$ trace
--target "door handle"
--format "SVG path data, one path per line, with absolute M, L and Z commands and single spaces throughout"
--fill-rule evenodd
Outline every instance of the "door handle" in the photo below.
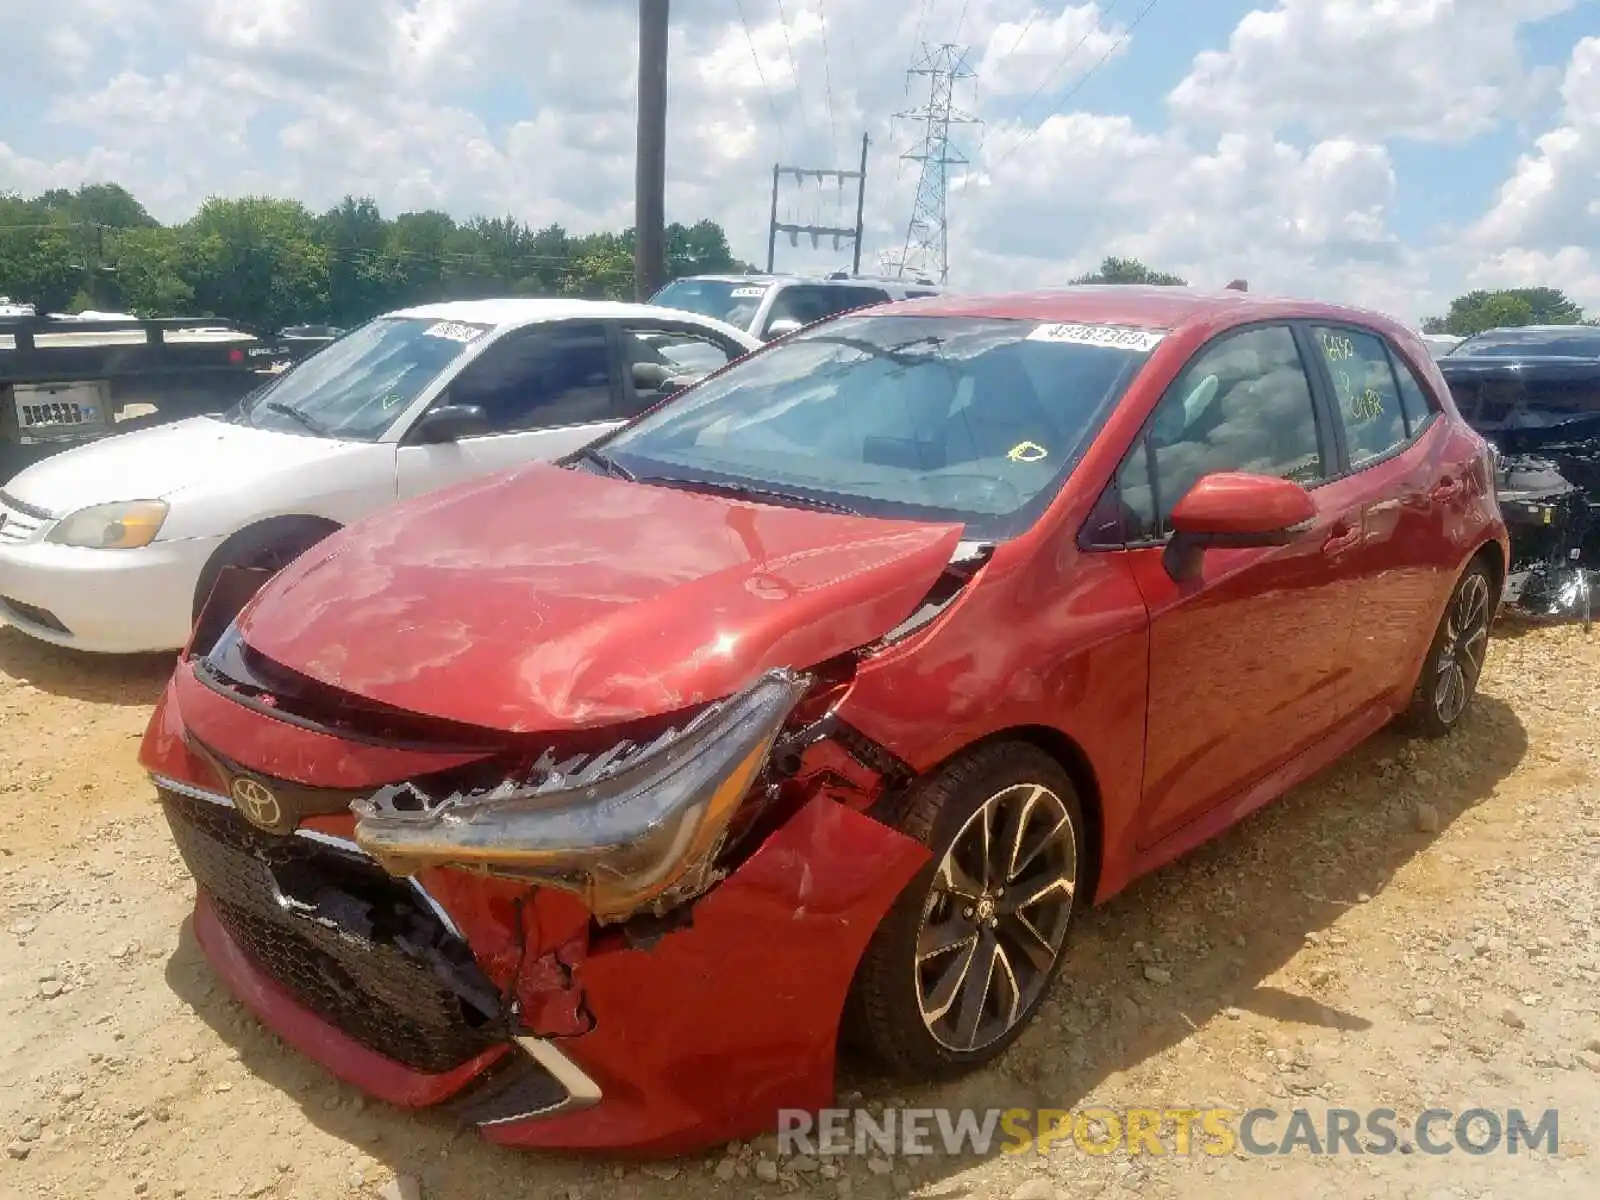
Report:
M 1462 492 L 1462 483 L 1446 476 L 1431 490 L 1430 495 L 1433 500 L 1437 502 L 1447 501 L 1454 498 Z
M 1324 554 L 1337 555 L 1353 547 L 1360 541 L 1362 534 L 1361 526 L 1341 520 L 1335 524 L 1323 545 Z

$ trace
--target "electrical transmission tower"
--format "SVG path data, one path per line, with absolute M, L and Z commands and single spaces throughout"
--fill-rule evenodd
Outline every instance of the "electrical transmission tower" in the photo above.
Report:
M 949 261 L 947 207 L 949 166 L 968 164 L 969 160 L 950 142 L 952 126 L 978 124 L 980 120 L 955 107 L 954 96 L 957 81 L 976 77 L 968 65 L 968 49 L 949 42 L 935 46 L 924 44 L 909 77 L 925 76 L 928 81 L 928 103 L 916 109 L 895 114 L 896 119 L 914 120 L 923 126 L 918 144 L 900 157 L 922 164 L 917 192 L 904 246 L 896 261 L 890 257 L 884 261 L 899 276 L 937 271 L 940 284 L 948 281 Z

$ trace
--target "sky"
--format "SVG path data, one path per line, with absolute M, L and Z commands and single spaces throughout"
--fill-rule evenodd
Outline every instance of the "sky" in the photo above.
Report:
M 1468 289 L 1550 284 L 1600 314 L 1600 0 L 1110 0 L 1080 5 L 1017 0 L 676 0 L 671 9 L 667 219 L 720 221 L 739 257 L 765 265 L 773 165 L 854 168 L 864 132 L 870 137 L 863 270 L 904 247 L 921 167 L 903 158 L 922 131 L 905 113 L 928 103 L 928 77 L 907 74 L 925 47 L 960 46 L 973 76 L 957 83 L 953 145 L 967 163 L 949 167 L 949 287 L 984 292 L 1062 285 L 1111 254 L 1133 257 L 1207 287 L 1245 277 L 1254 291 L 1363 304 L 1417 322 Z M 624 0 L 0 0 L 0 192 L 113 180 L 131 189 L 160 220 L 184 220 L 209 195 L 271 194 L 323 209 L 348 193 L 372 196 L 387 213 L 437 207 L 458 216 L 506 215 L 579 233 L 633 224 L 637 2 Z M 784 177 L 779 219 L 805 224 L 853 225 L 854 185 Z M 801 272 L 849 267 L 850 246 L 778 239 L 776 268 Z

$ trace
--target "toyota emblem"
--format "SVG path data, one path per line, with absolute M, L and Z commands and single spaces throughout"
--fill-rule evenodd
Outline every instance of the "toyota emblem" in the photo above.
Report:
M 254 825 L 267 830 L 277 830 L 283 822 L 283 810 L 277 798 L 271 790 L 258 780 L 247 777 L 238 777 L 232 782 L 230 792 L 241 814 Z

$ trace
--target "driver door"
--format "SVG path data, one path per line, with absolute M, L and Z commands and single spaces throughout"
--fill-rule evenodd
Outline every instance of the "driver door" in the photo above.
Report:
M 542 323 L 507 334 L 489 347 L 456 377 L 430 407 L 475 406 L 484 410 L 487 427 L 481 432 L 437 444 L 423 441 L 415 424 L 400 445 L 397 454 L 397 491 L 402 499 L 532 461 L 558 458 L 587 444 L 621 423 L 623 395 L 614 345 L 604 322 Z
M 1168 390 L 1120 470 L 1117 485 L 1131 530 L 1128 548 L 1134 577 L 1148 610 L 1151 630 L 1144 786 L 1138 833 L 1144 849 L 1229 800 L 1332 730 L 1354 707 L 1348 661 L 1358 594 L 1362 507 L 1357 485 L 1339 479 L 1335 438 L 1314 392 L 1297 337 L 1288 325 L 1264 325 L 1223 336 L 1201 349 Z M 1177 584 L 1162 563 L 1172 508 L 1201 477 L 1220 471 L 1243 471 L 1291 478 L 1309 488 L 1318 510 L 1313 528 L 1286 546 L 1206 551 L 1200 579 Z

